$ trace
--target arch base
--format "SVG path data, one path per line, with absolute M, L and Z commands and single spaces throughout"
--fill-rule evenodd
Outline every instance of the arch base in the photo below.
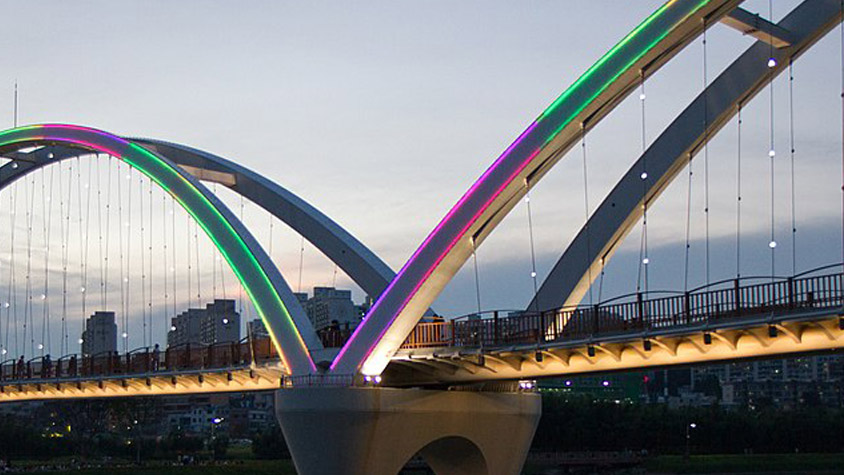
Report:
M 276 394 L 276 414 L 289 447 L 297 470 L 302 475 L 330 474 L 345 475 L 396 475 L 415 454 L 420 455 L 437 475 L 510 475 L 520 473 L 541 414 L 541 399 L 538 394 L 378 388 L 305 388 L 278 390 Z

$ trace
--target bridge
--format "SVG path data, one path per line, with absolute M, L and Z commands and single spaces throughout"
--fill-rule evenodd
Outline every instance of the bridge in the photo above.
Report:
M 186 145 L 116 135 L 88 127 L 64 124 L 29 125 L 0 132 L 0 199 L 7 198 L 8 240 L 7 298 L 0 313 L 0 402 L 265 390 L 277 390 L 277 414 L 300 473 L 395 473 L 418 452 L 437 473 L 518 473 L 540 416 L 535 380 L 549 377 L 833 351 L 844 348 L 844 271 L 837 255 L 826 266 L 797 270 L 793 69 L 798 59 L 843 21 L 840 1 L 805 0 L 779 20 L 745 11 L 738 0 L 672 0 L 663 5 L 605 54 L 529 125 L 454 205 L 397 273 L 334 220 L 284 187 L 228 159 Z M 527 213 L 533 295 L 521 310 L 482 310 L 477 289 L 478 310 L 462 317 L 439 315 L 434 301 L 470 259 L 478 282 L 477 250 L 509 213 L 523 204 Z M 316 329 L 273 255 L 273 222 L 289 227 L 318 251 L 375 301 L 358 323 Z M 770 98 L 770 146 L 762 154 L 770 163 L 770 274 L 757 277 L 742 276 L 742 242 L 741 113 L 765 90 Z M 584 224 L 541 283 L 537 268 L 530 191 L 575 148 L 583 151 Z M 180 304 L 202 304 L 202 280 L 212 268 L 214 298 L 227 295 L 226 276 L 235 277 L 239 296 L 263 323 L 267 336 L 251 334 L 240 342 L 158 345 L 168 321 L 176 321 Z M 710 278 L 709 144 L 732 121 L 737 127 L 736 257 L 736 276 L 721 281 Z M 634 152 L 628 169 L 594 209 L 589 203 L 586 136 L 637 90 L 641 105 L 642 149 Z M 683 287 L 661 292 L 649 289 L 648 214 L 676 178 L 687 178 Z M 650 143 L 646 135 L 645 83 L 697 40 L 703 45 L 703 88 Z M 74 312 L 107 311 L 118 287 L 122 352 L 71 352 Z M 641 229 L 635 293 L 602 300 L 600 291 L 610 260 L 636 227 Z M 777 275 L 775 163 L 791 158 L 791 273 Z M 704 161 L 705 279 L 700 287 L 689 286 L 692 209 L 693 161 Z M 714 27 L 736 29 L 756 41 L 710 80 L 707 65 L 707 31 Z M 787 72 L 791 153 L 777 155 L 774 144 L 774 80 Z M 244 200 L 270 219 L 269 240 L 263 241 L 244 216 Z M 54 333 L 58 334 L 59 357 L 52 359 Z M 844 110 L 840 96 L 828 102 Z

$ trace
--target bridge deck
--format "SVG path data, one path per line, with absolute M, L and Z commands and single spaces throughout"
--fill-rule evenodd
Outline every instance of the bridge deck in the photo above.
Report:
M 844 272 L 760 281 L 753 279 L 726 281 L 707 288 L 654 298 L 642 293 L 600 304 L 540 312 L 489 312 L 450 320 L 419 323 L 396 355 L 385 374 L 384 383 L 397 385 L 451 383 L 529 378 L 587 372 L 606 371 L 837 349 L 844 347 Z M 324 375 L 307 378 L 287 376 L 268 337 L 232 343 L 202 346 L 186 345 L 167 349 L 159 362 L 159 353 L 146 348 L 123 354 L 62 357 L 54 363 L 41 357 L 27 362 L 8 360 L 0 364 L 0 401 L 81 397 L 108 397 L 261 390 L 300 385 L 352 385 L 351 375 Z M 326 328 L 321 335 L 325 347 L 341 346 L 354 328 Z

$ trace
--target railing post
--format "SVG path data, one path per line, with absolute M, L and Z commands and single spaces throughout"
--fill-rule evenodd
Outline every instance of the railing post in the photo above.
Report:
M 687 291 L 684 294 L 684 313 L 686 317 L 686 324 L 692 323 L 691 322 L 691 310 L 690 293 L 691 292 Z
M 733 280 L 734 284 L 734 312 L 736 317 L 741 316 L 741 293 L 740 282 L 738 278 Z
M 787 296 L 788 308 L 793 310 L 794 306 L 794 281 L 793 277 L 788 277 L 787 282 L 788 287 L 787 290 Z
M 598 334 L 600 329 L 599 324 L 599 317 L 600 313 L 598 304 L 593 306 L 592 319 L 592 334 Z
M 493 333 L 493 344 L 495 345 L 499 344 L 500 333 L 499 322 L 499 312 L 497 309 L 493 314 L 493 326 L 494 324 Z
M 645 318 L 644 311 L 643 296 L 641 292 L 637 292 L 636 297 L 637 311 L 637 315 L 639 322 L 639 329 L 643 329 L 645 326 Z
M 450 328 L 451 332 L 450 339 L 450 346 L 453 347 L 455 346 L 455 324 L 454 320 L 450 320 L 449 323 Z

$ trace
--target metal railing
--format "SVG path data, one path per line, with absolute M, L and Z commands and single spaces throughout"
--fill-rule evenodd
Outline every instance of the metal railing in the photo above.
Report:
M 731 321 L 761 314 L 842 307 L 844 303 L 844 273 L 815 274 L 817 270 L 787 278 L 765 278 L 768 282 L 759 282 L 759 277 L 722 281 L 687 292 L 649 298 L 650 295 L 667 295 L 663 292 L 630 294 L 591 306 L 566 307 L 545 312 L 513 311 L 492 311 L 472 314 L 450 320 L 419 322 L 401 347 L 404 349 L 447 347 L 490 347 L 525 344 L 540 344 L 629 332 L 633 333 Z M 30 380 L 89 378 L 248 367 L 254 363 L 277 360 L 279 356 L 270 337 L 248 337 L 239 341 L 206 345 L 186 344 L 165 348 L 139 348 L 123 354 L 109 352 L 92 355 L 66 355 L 54 361 L 47 356 L 30 359 L 10 359 L 0 362 L 0 383 L 12 383 Z M 318 332 L 326 348 L 342 346 L 354 330 L 353 325 L 329 327 Z M 342 375 L 335 380 L 325 376 L 307 376 L 305 380 L 289 379 L 288 385 L 346 385 L 350 376 Z
M 555 341 L 580 339 L 627 332 L 633 333 L 716 323 L 770 313 L 779 313 L 811 309 L 835 308 L 844 305 L 844 273 L 815 275 L 809 272 L 788 278 L 766 278 L 768 282 L 746 283 L 761 280 L 757 277 L 724 281 L 690 291 L 657 298 L 647 298 L 648 294 L 643 293 L 633 294 L 592 306 L 566 307 L 545 312 L 518 311 L 514 312 L 493 311 L 470 315 L 447 321 L 419 323 L 401 347 L 405 349 L 448 347 L 491 347 L 522 344 L 542 344 Z
M 16 360 L 11 359 L 0 362 L 0 383 L 33 380 L 67 379 L 162 373 L 169 373 L 188 370 L 207 370 L 245 367 L 249 365 L 278 359 L 278 352 L 269 337 L 251 339 L 245 338 L 237 342 L 226 342 L 207 345 L 189 344 L 178 345 L 164 349 L 144 347 L 121 354 L 117 352 L 105 352 L 92 355 L 82 355 L 78 354 L 66 355 L 56 360 L 51 360 L 49 356 L 37 357 L 26 361 L 21 358 Z

